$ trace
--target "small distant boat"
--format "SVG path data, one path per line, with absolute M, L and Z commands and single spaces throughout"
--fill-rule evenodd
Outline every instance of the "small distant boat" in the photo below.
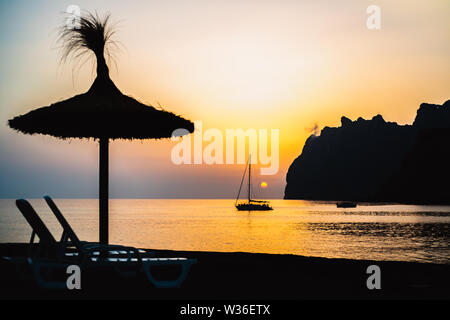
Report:
M 240 211 L 266 211 L 273 210 L 273 209 L 270 205 L 270 201 L 260 200 L 255 200 L 251 199 L 251 156 L 249 156 L 249 159 L 244 171 L 244 174 L 242 178 L 239 190 L 235 204 L 235 207 Z M 248 190 L 248 202 L 246 202 L 238 203 L 240 194 L 244 180 L 246 171 L 247 169 L 247 165 L 249 169 Z
M 353 202 L 345 201 L 341 201 L 343 202 L 339 202 L 336 204 L 338 208 L 353 208 L 357 207 L 357 203 Z

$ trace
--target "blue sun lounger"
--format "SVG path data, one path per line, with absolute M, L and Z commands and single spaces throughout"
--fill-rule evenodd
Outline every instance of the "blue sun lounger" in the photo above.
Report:
M 52 211 L 63 228 L 63 235 L 58 243 L 28 201 L 22 199 L 16 200 L 16 205 L 29 224 L 32 228 L 32 234 L 26 260 L 30 267 L 37 283 L 41 288 L 58 289 L 63 289 L 67 287 L 65 281 L 50 281 L 43 278 L 41 270 L 45 269 L 50 270 L 62 269 L 74 264 L 79 265 L 81 269 L 95 267 L 112 267 L 122 275 L 125 275 L 119 271 L 123 267 L 127 269 L 135 266 L 134 276 L 139 269 L 143 269 L 148 280 L 157 288 L 172 288 L 181 286 L 186 278 L 192 264 L 196 263 L 196 259 L 178 258 L 157 258 L 151 257 L 154 253 L 132 247 L 117 245 L 104 245 L 97 243 L 80 241 L 77 236 L 56 205 L 50 197 L 46 196 L 45 199 Z M 180 265 L 182 270 L 178 278 L 173 280 L 158 280 L 151 273 L 152 266 Z M 39 243 L 35 245 L 34 241 L 36 234 L 39 239 Z
M 111 252 L 116 256 L 107 258 L 105 261 L 106 263 L 135 262 L 140 262 L 147 277 L 157 288 L 165 288 L 180 287 L 186 278 L 192 264 L 196 263 L 196 259 L 178 258 L 154 258 L 153 253 L 147 250 L 138 249 L 138 257 L 122 257 L 123 253 L 126 253 L 119 247 L 115 250 Z M 74 242 L 76 247 L 84 245 L 95 250 L 97 243 L 81 242 L 50 196 L 44 196 L 45 200 L 63 228 L 63 238 L 66 237 Z M 152 274 L 150 269 L 154 266 L 163 266 L 166 265 L 181 265 L 181 274 L 176 280 L 157 280 Z M 100 262 L 99 257 L 90 257 L 91 261 Z M 99 253 L 94 251 L 95 255 L 99 255 Z

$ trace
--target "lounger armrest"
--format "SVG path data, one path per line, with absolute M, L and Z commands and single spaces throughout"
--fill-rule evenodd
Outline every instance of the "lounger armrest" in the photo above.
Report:
M 130 247 L 118 245 L 103 245 L 99 244 L 97 245 L 85 245 L 84 248 L 87 252 L 94 251 L 100 251 L 104 252 L 105 251 L 118 250 L 122 250 L 132 252 L 136 252 L 139 250 L 133 247 Z
M 108 253 L 112 251 L 116 251 L 120 250 L 128 252 L 127 253 L 128 258 L 130 259 L 134 257 L 135 258 L 140 262 L 142 261 L 141 257 L 139 253 L 139 250 L 133 247 L 120 246 L 112 245 L 97 245 L 99 246 L 94 246 L 86 248 L 86 250 L 84 253 L 86 258 L 90 257 L 94 252 L 103 253 Z

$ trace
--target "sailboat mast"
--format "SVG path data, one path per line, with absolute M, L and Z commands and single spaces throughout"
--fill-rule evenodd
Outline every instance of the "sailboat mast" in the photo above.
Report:
M 247 170 L 248 163 L 246 163 L 245 168 L 241 181 L 238 193 L 236 199 L 235 205 L 237 205 L 239 198 L 242 188 L 245 177 Z
M 251 195 L 251 154 L 249 154 L 249 173 L 248 190 L 248 199 L 250 203 Z

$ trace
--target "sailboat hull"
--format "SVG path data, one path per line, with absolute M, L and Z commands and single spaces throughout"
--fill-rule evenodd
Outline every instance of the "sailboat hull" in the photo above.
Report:
M 238 211 L 269 211 L 274 209 L 269 205 L 267 204 L 259 204 L 247 203 L 243 203 L 241 204 L 237 204 L 236 207 Z

